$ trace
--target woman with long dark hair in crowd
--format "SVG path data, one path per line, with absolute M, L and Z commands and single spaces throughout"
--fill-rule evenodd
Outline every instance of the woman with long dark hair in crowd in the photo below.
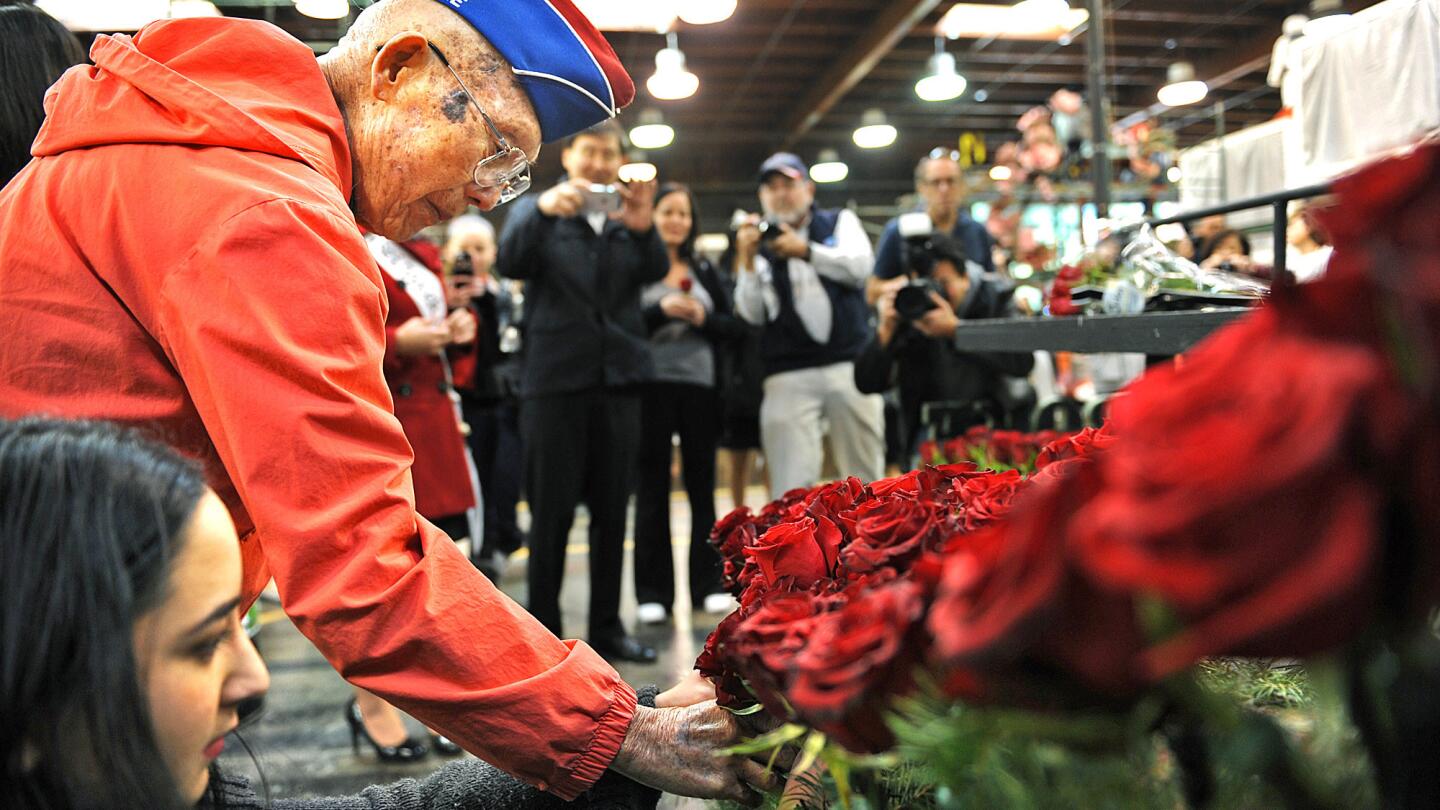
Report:
M 0 807 L 45 810 L 174 810 L 197 807 L 357 810 L 388 808 L 541 808 L 572 807 L 474 759 L 454 761 L 428 778 L 372 787 L 354 797 L 261 801 L 245 779 L 223 774 L 214 764 L 245 707 L 257 705 L 268 685 L 268 672 L 240 624 L 240 547 L 226 507 L 204 483 L 200 468 L 157 445 L 103 424 L 26 420 L 0 423 L 0 565 L 4 573 L 0 609 Z M 659 794 L 609 773 L 581 801 L 581 807 L 654 807 Z
M 688 570 L 692 605 L 699 610 L 726 610 L 731 601 L 720 585 L 721 561 L 706 539 L 715 521 L 715 458 L 721 419 L 717 389 L 718 344 L 744 336 L 746 326 L 733 314 L 731 298 L 715 266 L 693 252 L 700 225 L 693 195 L 684 185 L 664 184 L 656 193 L 654 222 L 669 255 L 670 269 L 666 277 L 642 290 L 642 299 L 657 376 L 642 393 L 642 431 L 637 463 L 635 578 L 639 620 L 643 623 L 662 623 L 673 607 L 675 589 L 669 510 L 673 437 L 679 435 L 683 482 L 692 508 Z
M 5 186 L 30 159 L 30 147 L 44 119 L 43 101 L 46 90 L 70 67 L 85 61 L 85 53 L 78 40 L 64 25 L 30 3 L 5 2 L 0 0 L 0 104 L 0 187 Z

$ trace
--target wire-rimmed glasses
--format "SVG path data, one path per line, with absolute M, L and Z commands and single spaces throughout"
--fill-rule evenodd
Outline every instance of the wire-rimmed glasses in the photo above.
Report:
M 522 150 L 509 144 L 496 125 L 480 106 L 473 95 L 438 47 L 430 42 L 429 47 L 455 79 L 468 100 L 474 107 L 498 144 L 497 153 L 483 159 L 473 168 L 472 179 L 480 188 L 497 188 L 500 194 L 499 204 L 509 203 L 531 187 L 531 166 L 528 158 Z

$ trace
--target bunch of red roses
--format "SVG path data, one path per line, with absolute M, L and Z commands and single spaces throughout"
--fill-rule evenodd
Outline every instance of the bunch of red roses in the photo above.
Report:
M 921 443 L 920 456 L 925 463 L 940 464 L 972 462 L 983 468 L 990 469 L 1014 468 L 1026 473 L 1034 471 L 1038 458 L 1045 447 L 1069 434 L 1060 431 L 1048 430 L 1029 433 L 1011 430 L 999 430 L 980 425 L 969 429 L 965 434 L 939 442 L 931 440 Z
M 742 507 L 717 522 L 711 540 L 725 560 L 725 582 L 739 598 L 740 608 L 722 621 L 710 638 L 696 666 L 716 683 L 721 703 L 736 709 L 757 701 L 778 717 L 794 715 L 853 750 L 881 751 L 893 741 L 881 717 L 893 697 L 912 691 L 915 666 L 924 661 L 932 643 L 924 622 L 935 599 L 946 559 L 966 545 L 972 533 L 1003 518 L 1019 492 L 1044 480 L 1050 467 L 1059 470 L 1067 459 L 1083 457 L 1106 440 L 1100 432 L 1089 430 L 1044 448 L 1041 473 L 1026 479 L 1018 471 L 988 472 L 967 464 L 931 467 L 866 485 L 853 478 L 813 489 L 791 491 L 756 515 Z
M 1277 289 L 1268 305 L 1190 351 L 1185 363 L 1151 371 L 1116 401 L 1105 430 L 1059 439 L 1038 453 L 1036 474 L 981 472 L 968 465 L 932 467 L 865 486 L 854 479 L 787 495 L 755 516 L 742 509 L 719 522 L 713 536 L 741 605 L 712 635 L 697 665 L 732 707 L 758 700 L 769 712 L 807 722 L 853 750 L 878 751 L 892 742 L 880 717 L 892 698 L 913 690 L 918 666 L 925 665 L 955 698 L 1033 706 L 1122 701 L 1212 655 L 1298 657 L 1335 649 L 1361 636 L 1416 627 L 1440 597 L 1440 307 L 1440 148 L 1431 145 L 1336 182 L 1340 205 L 1326 218 L 1337 248 L 1325 279 L 1311 285 Z

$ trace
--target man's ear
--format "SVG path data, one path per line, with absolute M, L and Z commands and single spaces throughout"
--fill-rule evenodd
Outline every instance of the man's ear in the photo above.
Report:
M 435 57 L 429 50 L 429 40 L 419 32 L 404 31 L 396 34 L 379 47 L 374 56 L 370 68 L 370 90 L 372 97 L 385 101 L 392 101 L 401 85 L 418 74 L 418 70 Z

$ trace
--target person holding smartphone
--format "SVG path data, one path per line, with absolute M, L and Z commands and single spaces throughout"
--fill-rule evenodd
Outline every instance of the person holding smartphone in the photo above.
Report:
M 629 635 L 619 616 L 625 526 L 640 432 L 640 386 L 652 379 L 654 372 L 641 305 L 640 289 L 665 277 L 671 263 L 652 221 L 655 182 L 618 184 L 618 174 L 625 150 L 624 133 L 616 123 L 606 122 L 568 138 L 560 159 L 568 177 L 538 196 L 520 199 L 507 221 L 499 244 L 498 269 L 503 276 L 526 281 L 526 349 L 521 372 L 521 431 L 524 442 L 528 502 L 533 516 L 528 581 L 529 609 L 552 633 L 563 634 L 559 601 L 567 542 L 577 506 L 583 499 L 588 508 L 590 587 L 588 642 L 611 660 L 654 661 L 656 651 Z

